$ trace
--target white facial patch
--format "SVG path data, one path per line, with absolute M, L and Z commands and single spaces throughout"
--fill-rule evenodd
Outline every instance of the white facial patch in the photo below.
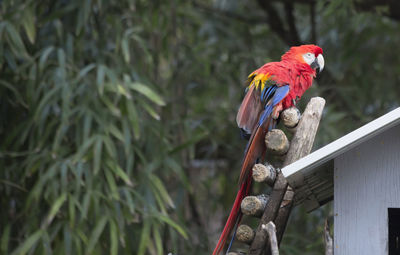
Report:
M 315 60 L 315 55 L 312 53 L 305 53 L 304 55 L 303 53 L 303 58 L 305 62 L 309 65 L 311 65 Z

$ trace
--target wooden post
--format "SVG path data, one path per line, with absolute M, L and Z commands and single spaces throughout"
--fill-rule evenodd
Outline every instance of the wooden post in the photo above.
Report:
M 268 255 L 271 254 L 271 251 L 266 232 L 262 230 L 262 224 L 266 224 L 270 221 L 275 221 L 278 243 L 281 241 L 293 203 L 294 194 L 292 189 L 288 189 L 288 185 L 286 180 L 282 174 L 278 173 L 271 196 L 260 222 L 259 226 L 256 231 L 255 237 L 250 247 L 249 252 L 250 255 L 260 255 L 264 253 Z M 295 134 L 291 142 L 290 147 L 283 165 L 285 166 L 292 163 L 310 153 L 325 103 L 324 98 L 316 97 L 311 99 L 306 108 L 301 119 L 297 126 Z M 285 201 L 281 202 L 286 195 Z

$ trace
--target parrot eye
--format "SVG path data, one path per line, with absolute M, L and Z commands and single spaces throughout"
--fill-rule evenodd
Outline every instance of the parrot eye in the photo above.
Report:
M 305 53 L 303 56 L 304 61 L 308 64 L 311 65 L 311 64 L 315 59 L 315 55 L 312 53 L 308 52 L 309 53 Z

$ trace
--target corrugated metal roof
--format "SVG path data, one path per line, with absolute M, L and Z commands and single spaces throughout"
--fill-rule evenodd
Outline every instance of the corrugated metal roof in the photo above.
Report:
M 304 202 L 310 211 L 333 199 L 333 159 L 367 140 L 399 124 L 400 124 L 400 107 L 378 118 L 348 134 L 323 147 L 301 159 L 283 168 L 282 173 L 287 179 L 290 185 L 295 189 L 296 195 L 296 203 Z

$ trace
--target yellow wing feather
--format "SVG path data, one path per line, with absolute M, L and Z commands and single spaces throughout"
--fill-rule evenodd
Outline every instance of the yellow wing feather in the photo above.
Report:
M 260 87 L 260 88 L 262 91 L 265 87 L 266 81 L 272 76 L 268 73 L 260 73 L 258 74 L 254 72 L 248 76 L 248 79 L 250 82 L 249 88 L 253 86 L 257 89 Z

